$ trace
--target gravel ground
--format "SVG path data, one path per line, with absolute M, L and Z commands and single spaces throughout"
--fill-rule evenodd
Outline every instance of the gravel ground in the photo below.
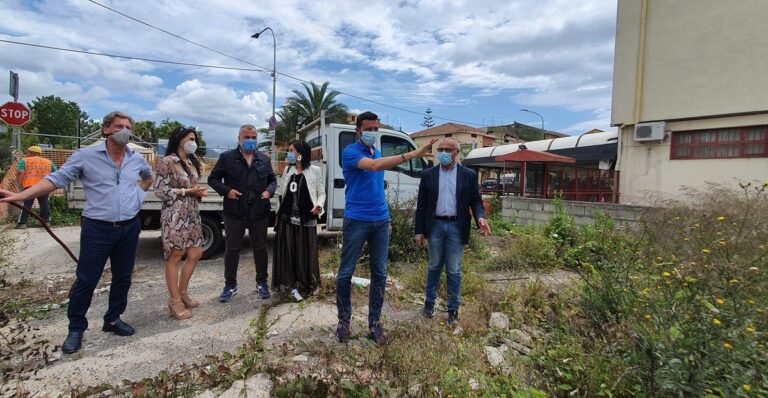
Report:
M 85 333 L 82 350 L 72 355 L 61 354 L 57 347 L 53 354 L 55 360 L 20 385 L 29 392 L 56 395 L 60 393 L 67 395 L 68 386 L 84 385 L 88 386 L 156 376 L 160 371 L 179 364 L 198 362 L 207 355 L 217 355 L 223 351 L 234 352 L 244 343 L 251 320 L 257 317 L 259 307 L 272 301 L 259 299 L 255 289 L 255 269 L 249 246 L 243 247 L 238 274 L 239 292 L 230 303 L 219 303 L 217 299 L 223 284 L 223 253 L 199 263 L 191 280 L 190 294 L 201 302 L 201 306 L 193 310 L 193 317 L 186 320 L 171 319 L 166 306 L 167 294 L 164 278 L 164 265 L 158 231 L 142 231 L 140 239 L 132 287 L 129 293 L 129 306 L 121 318 L 136 328 L 136 335 L 121 337 L 101 331 L 102 317 L 107 308 L 108 290 L 98 289 L 88 314 L 90 326 Z M 8 282 L 15 283 L 21 280 L 48 281 L 58 279 L 74 279 L 75 264 L 62 248 L 40 228 L 17 230 L 2 225 L 3 233 L 14 243 L 6 266 L 0 269 Z M 291 319 L 303 318 L 302 323 L 291 325 L 293 330 L 323 326 L 328 330 L 335 322 L 335 306 L 317 303 L 300 308 L 290 304 L 276 306 L 270 319 L 277 322 L 282 314 L 292 314 Z M 46 319 L 30 322 L 40 337 L 57 346 L 66 338 L 68 323 L 64 307 L 52 311 Z M 79 227 L 60 227 L 53 230 L 77 255 L 79 251 Z M 289 325 L 281 320 L 270 334 L 274 339 L 284 335 Z M 110 274 L 105 272 L 100 285 L 108 286 Z

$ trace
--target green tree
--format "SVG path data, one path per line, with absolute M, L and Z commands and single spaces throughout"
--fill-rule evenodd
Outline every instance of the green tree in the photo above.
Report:
M 428 129 L 434 126 L 436 124 L 435 123 L 431 115 L 433 111 L 429 108 L 427 108 L 425 112 L 424 121 L 420 124 L 423 126 Z
M 276 144 L 287 144 L 293 140 L 296 132 L 299 127 L 300 122 L 304 121 L 305 116 L 301 112 L 298 106 L 292 102 L 288 102 L 281 109 L 277 111 L 277 115 L 280 119 L 280 122 L 276 128 Z
M 57 147 L 72 147 L 76 140 L 78 124 L 78 118 L 82 121 L 88 120 L 88 115 L 80 109 L 77 103 L 70 101 L 66 101 L 59 97 L 51 95 L 51 96 L 38 97 L 30 103 L 28 105 L 31 111 L 31 120 L 25 127 L 26 132 L 44 135 L 35 137 L 36 139 L 28 139 L 24 140 L 24 144 L 29 144 L 44 143 L 53 145 Z M 51 137 L 47 135 L 60 136 L 62 137 Z
M 305 92 L 297 90 L 292 91 L 294 95 L 288 98 L 281 112 L 287 117 L 286 122 L 289 124 L 295 120 L 297 126 L 299 121 L 303 118 L 306 123 L 310 122 L 320 117 L 321 110 L 325 110 L 326 123 L 343 123 L 347 121 L 348 117 L 348 113 L 346 105 L 336 102 L 336 98 L 340 93 L 337 91 L 328 89 L 329 82 L 325 81 L 321 86 L 311 81 L 309 85 L 302 82 Z M 288 134 L 292 133 L 289 129 Z M 295 133 L 295 126 L 293 130 Z
M 157 142 L 156 139 L 168 139 L 175 128 L 184 125 L 176 120 L 164 119 L 153 131 L 154 136 L 152 142 Z M 198 139 L 198 149 L 195 153 L 199 156 L 205 156 L 206 152 L 206 147 L 207 145 L 204 139 L 204 134 L 202 130 L 190 125 L 185 127 L 196 130 Z M 146 122 L 139 122 L 138 125 Z
M 133 127 L 133 135 L 147 142 L 151 143 L 156 142 L 156 131 L 157 127 L 154 121 L 145 120 L 136 122 Z

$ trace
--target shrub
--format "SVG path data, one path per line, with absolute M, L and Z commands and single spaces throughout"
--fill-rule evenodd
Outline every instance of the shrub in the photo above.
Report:
M 416 196 L 407 200 L 402 200 L 399 196 L 398 190 L 394 190 L 395 193 L 387 198 L 390 208 L 390 213 L 392 224 L 392 231 L 389 243 L 389 260 L 394 261 L 412 262 L 425 258 L 427 255 L 425 247 L 419 247 L 415 244 L 414 237 L 414 221 L 416 206 Z
M 51 215 L 51 225 L 74 225 L 79 223 L 81 211 L 77 209 L 70 209 L 65 198 L 61 196 L 49 196 Z
M 635 343 L 635 360 L 646 391 L 652 396 L 735 396 L 768 394 L 768 352 L 765 347 L 768 342 L 768 252 L 768 203 L 764 192 L 767 185 L 744 184 L 736 191 L 713 185 L 706 190 L 688 190 L 687 201 L 666 201 L 662 209 L 647 218 L 643 234 L 601 252 L 598 259 L 584 275 L 583 309 L 593 321 L 593 331 L 609 338 L 611 328 L 627 328 Z
M 496 256 L 490 259 L 487 265 L 489 270 L 512 270 L 522 268 L 549 269 L 561 265 L 561 261 L 556 254 L 555 249 L 555 244 L 540 231 L 533 231 L 535 232 L 524 234 L 518 234 L 512 237 L 507 238 L 507 245 L 502 246 L 502 251 Z

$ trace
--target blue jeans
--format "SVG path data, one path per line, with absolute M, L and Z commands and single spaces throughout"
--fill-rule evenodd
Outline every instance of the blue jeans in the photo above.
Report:
M 336 300 L 339 320 L 343 322 L 350 322 L 352 310 L 351 303 L 351 280 L 364 243 L 367 241 L 370 258 L 371 280 L 369 296 L 369 308 L 368 323 L 370 328 L 379 322 L 385 294 L 387 257 L 388 253 L 389 231 L 389 220 L 381 221 L 366 221 L 344 218 L 343 227 L 343 242 L 340 266 L 337 274 L 336 291 Z
M 464 247 L 461 241 L 461 232 L 457 221 L 447 221 L 435 219 L 429 234 L 428 242 L 429 256 L 426 285 L 426 302 L 434 304 L 437 297 L 437 289 L 439 288 L 442 268 L 445 267 L 448 299 L 447 310 L 458 310 L 460 303 L 461 277 L 461 262 L 463 255 Z
M 116 321 L 127 307 L 127 301 L 128 291 L 131 285 L 131 277 L 134 267 L 139 234 L 141 229 L 141 223 L 138 218 L 125 226 L 116 226 L 103 222 L 82 217 L 81 228 L 80 255 L 76 271 L 76 280 L 72 288 L 70 300 L 67 310 L 69 321 L 69 331 L 75 331 L 84 332 L 88 327 L 86 315 L 91 303 L 94 291 L 102 275 L 107 259 L 111 262 L 111 282 L 108 308 L 104 318 L 104 323 Z

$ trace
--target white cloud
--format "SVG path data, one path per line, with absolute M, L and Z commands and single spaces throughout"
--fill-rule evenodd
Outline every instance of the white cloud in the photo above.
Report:
M 206 134 L 206 141 L 217 143 L 222 143 L 228 140 L 231 135 L 236 136 L 237 129 L 240 125 L 248 123 L 260 127 L 266 127 L 268 118 L 271 114 L 271 104 L 264 92 L 240 92 L 225 86 L 209 83 L 204 83 L 195 79 L 180 83 L 172 93 L 159 101 L 155 110 L 151 112 L 155 119 L 166 119 L 179 120 L 201 127 Z
M 591 123 L 595 114 L 610 108 L 614 24 L 617 1 L 522 0 L 504 3 L 497 0 L 451 1 L 427 0 L 371 1 L 361 5 L 358 1 L 310 2 L 295 0 L 272 2 L 198 0 L 192 3 L 173 0 L 143 1 L 105 0 L 105 4 L 156 26 L 271 70 L 273 53 L 271 33 L 254 40 L 250 35 L 269 25 L 276 34 L 278 71 L 305 80 L 330 81 L 333 89 L 416 111 L 430 107 L 456 110 L 455 119 L 480 120 L 492 117 L 485 101 L 508 102 L 505 108 L 516 109 L 516 103 L 566 109 Z M 146 117 L 184 118 L 201 125 L 233 127 L 248 119 L 260 126 L 271 111 L 272 81 L 268 74 L 167 65 L 57 52 L 0 43 L 0 68 L 19 69 L 38 76 L 21 77 L 23 82 L 38 79 L 34 89 L 45 95 L 46 88 L 84 102 L 80 107 L 106 112 L 105 107 L 122 106 Z M 196 46 L 120 16 L 94 4 L 76 0 L 45 0 L 38 2 L 8 0 L 0 4 L 0 14 L 13 17 L 0 19 L 0 38 L 94 51 L 185 62 L 246 67 L 252 66 Z M 295 89 L 303 90 L 298 81 L 278 75 L 277 106 Z M 402 112 L 342 96 L 339 101 L 353 101 L 352 107 L 396 114 Z

